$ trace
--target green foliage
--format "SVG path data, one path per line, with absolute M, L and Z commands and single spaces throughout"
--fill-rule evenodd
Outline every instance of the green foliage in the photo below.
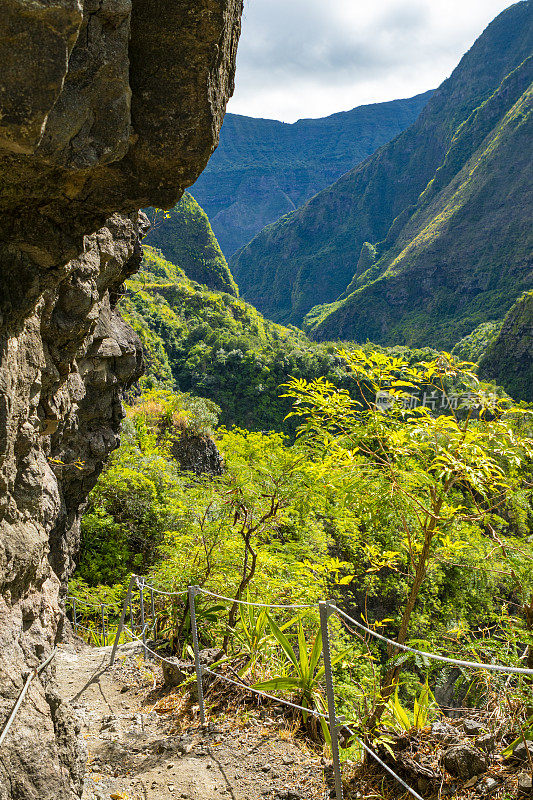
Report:
M 404 731 L 409 731 L 413 729 L 422 730 L 434 719 L 438 716 L 437 705 L 435 698 L 429 686 L 428 677 L 421 687 L 418 696 L 414 696 L 413 708 L 412 712 L 405 708 L 399 697 L 399 687 L 396 687 L 394 694 L 388 701 L 386 711 L 388 715 L 392 718 L 394 724 Z
M 311 710 L 317 709 L 323 712 L 326 706 L 320 682 L 325 672 L 324 666 L 319 666 L 320 657 L 322 653 L 322 637 L 319 625 L 315 630 L 312 644 L 309 653 L 302 621 L 300 618 L 297 624 L 297 634 L 298 648 L 297 653 L 290 643 L 289 639 L 270 615 L 268 620 L 272 634 L 280 647 L 285 658 L 283 674 L 254 684 L 254 688 L 268 692 L 275 691 L 287 692 L 296 696 L 298 704 Z M 328 730 L 325 721 L 321 718 L 322 728 L 327 740 Z M 304 722 L 307 722 L 307 714 L 303 712 Z
M 144 247 L 145 256 L 141 270 L 128 284 L 127 294 L 121 302 L 121 312 L 143 341 L 147 371 L 143 386 L 175 388 L 215 400 L 221 409 L 221 421 L 226 425 L 237 424 L 250 429 L 283 429 L 292 433 L 294 425 L 283 420 L 290 410 L 290 402 L 280 396 L 279 386 L 291 375 L 310 379 L 322 375 L 342 385 L 351 384 L 341 359 L 337 356 L 333 345 L 316 345 L 297 329 L 279 326 L 265 319 L 250 305 L 225 293 L 217 293 L 188 280 L 180 269 L 171 264 L 152 248 Z
M 523 294 L 509 311 L 504 320 L 498 335 L 489 343 L 480 360 L 480 377 L 497 381 L 516 399 L 533 402 L 533 290 Z
M 444 354 L 432 361 L 410 366 L 402 359 L 377 352 L 369 354 L 356 350 L 342 354 L 360 382 L 360 400 L 353 399 L 347 391 L 339 391 L 322 378 L 310 383 L 293 379 L 288 385 L 288 393 L 295 401 L 295 414 L 304 420 L 299 433 L 315 458 L 321 458 L 331 476 L 341 468 L 346 502 L 361 521 L 359 530 L 367 528 L 369 541 L 363 543 L 356 534 L 350 536 L 356 562 L 359 549 L 371 576 L 386 574 L 376 582 L 381 592 L 387 583 L 386 572 L 396 573 L 398 642 L 404 643 L 413 627 L 420 631 L 419 638 L 428 639 L 428 629 L 435 635 L 440 617 L 440 638 L 451 623 L 444 603 L 438 602 L 438 572 L 444 562 L 458 565 L 458 573 L 465 582 L 462 564 L 469 568 L 465 553 L 473 555 L 487 588 L 496 583 L 482 562 L 490 550 L 494 565 L 500 562 L 500 573 L 510 575 L 509 587 L 526 597 L 532 586 L 531 575 L 524 559 L 524 547 L 499 532 L 507 501 L 521 491 L 522 481 L 528 477 L 533 449 L 533 440 L 520 432 L 521 425 L 528 417 L 517 408 L 484 391 L 469 364 L 461 363 Z M 470 385 L 470 400 L 462 411 L 436 417 L 426 407 L 406 408 L 403 400 L 414 390 L 426 385 L 446 393 L 446 382 L 453 378 Z M 455 619 L 462 613 L 463 636 L 473 620 L 469 596 L 454 595 L 454 584 L 443 584 L 448 613 Z M 386 668 L 381 685 L 385 704 L 402 666 L 395 660 Z M 385 390 L 396 400 L 385 412 L 376 402 L 377 393 Z M 508 569 L 509 554 L 514 552 L 523 565 L 521 573 Z M 483 614 L 490 618 L 494 598 L 485 594 Z
M 238 289 L 225 258 L 215 237 L 207 216 L 192 196 L 186 192 L 172 210 L 165 212 L 149 210 L 152 221 L 152 226 L 145 238 L 146 243 L 161 250 L 164 256 L 173 263 L 178 265 L 190 279 L 206 285 L 213 289 L 227 292 L 237 297 Z
M 113 583 L 126 579 L 128 572 L 145 573 L 150 570 L 157 586 L 168 591 L 182 590 L 188 585 L 199 585 L 232 597 L 247 590 L 252 597 L 277 602 L 317 601 L 324 595 L 329 575 L 340 568 L 340 562 L 328 553 L 329 536 L 323 516 L 324 500 L 312 468 L 297 447 L 289 447 L 282 434 L 252 433 L 238 429 L 217 431 L 217 444 L 225 459 L 225 472 L 221 477 L 199 476 L 182 472 L 168 447 L 174 425 L 181 429 L 201 400 L 160 391 L 148 391 L 126 412 L 121 445 L 93 489 L 82 525 L 82 549 L 79 575 L 90 584 Z M 169 627 L 178 630 L 183 610 L 179 604 L 169 617 Z M 236 618 L 230 624 L 231 631 L 236 627 Z M 252 560 L 257 560 L 250 577 Z
M 502 325 L 502 321 L 488 321 L 480 324 L 469 334 L 458 341 L 454 346 L 451 353 L 459 359 L 478 363 L 486 351 L 488 346 L 492 343 L 499 333 Z
M 78 575 L 93 586 L 100 584 L 115 584 L 124 580 L 129 572 L 144 572 L 156 559 L 170 523 L 182 507 L 182 497 L 185 493 L 185 476 L 178 476 L 178 466 L 170 454 L 168 447 L 174 433 L 180 431 L 185 427 L 208 436 L 217 422 L 216 407 L 209 401 L 159 390 L 143 393 L 135 405 L 128 408 L 123 426 L 121 447 L 101 474 L 97 484 L 90 494 L 86 511 L 82 521 L 82 534 L 80 562 Z

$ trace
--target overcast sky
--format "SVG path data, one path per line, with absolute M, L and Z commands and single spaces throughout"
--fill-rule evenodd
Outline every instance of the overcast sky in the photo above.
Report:
M 251 116 L 273 118 L 291 122 L 303 117 L 319 117 L 364 104 L 411 96 L 439 85 L 451 72 L 463 54 L 496 15 L 511 4 L 510 0 L 246 0 L 242 33 L 239 49 L 235 94 L 228 107 L 229 111 Z

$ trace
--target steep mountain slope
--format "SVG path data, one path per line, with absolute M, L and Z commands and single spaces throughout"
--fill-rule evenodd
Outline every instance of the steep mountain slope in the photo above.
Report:
M 297 208 L 319 191 L 332 183 L 354 166 L 412 124 L 430 97 L 430 91 L 411 98 L 363 106 L 319 119 L 303 119 L 293 124 L 229 114 L 225 118 L 218 147 L 191 191 L 208 215 L 222 249 L 227 257 L 247 243 L 264 227 Z
M 229 294 L 211 290 L 190 280 L 181 269 L 165 260 L 157 250 L 145 245 L 142 270 L 127 283 L 127 292 L 120 305 L 123 316 L 142 341 L 147 374 L 144 380 L 149 387 L 156 386 L 188 392 L 213 400 L 221 407 L 221 421 L 227 425 L 235 424 L 257 430 L 282 429 L 294 431 L 296 421 L 283 422 L 291 406 L 290 401 L 279 397 L 279 387 L 291 375 L 311 379 L 321 374 L 342 385 L 349 381 L 343 362 L 335 353 L 333 346 L 311 342 L 304 333 L 296 329 L 285 328 L 265 319 L 252 306 Z
M 516 399 L 533 402 L 533 291 L 529 291 L 522 296 L 510 310 L 505 318 L 500 332 L 496 339 L 490 344 L 480 362 L 479 374 L 483 380 L 493 380 L 501 385 Z
M 533 211 L 533 173 L 530 151 L 533 132 L 533 56 L 512 73 L 495 93 L 471 115 L 457 133 L 443 163 L 403 225 L 398 219 L 386 240 L 377 246 L 377 262 L 353 281 L 347 298 L 322 310 L 313 330 L 317 338 L 342 337 L 418 346 L 429 342 L 440 348 L 448 348 L 482 322 L 504 316 L 520 291 L 533 285 L 533 237 L 530 224 Z M 314 308 L 308 319 L 320 311 Z
M 206 285 L 213 289 L 228 292 L 233 295 L 238 296 L 238 289 L 206 214 L 196 201 L 189 193 L 185 193 L 173 209 L 168 212 L 151 214 L 154 224 L 145 237 L 145 242 L 151 246 L 159 248 L 166 258 L 174 264 L 179 265 L 190 279 Z
M 335 301 L 347 288 L 357 271 L 360 258 L 359 272 L 364 271 L 374 259 L 372 249 L 362 245 L 382 241 L 397 218 L 388 240 L 390 245 L 415 209 L 419 197 L 444 161 L 459 127 L 476 109 L 496 92 L 502 81 L 530 55 L 533 49 L 533 6 L 531 0 L 513 5 L 494 20 L 476 42 L 451 75 L 433 95 L 415 123 L 410 128 L 328 188 L 313 198 L 302 208 L 267 228 L 231 259 L 230 264 L 244 296 L 264 313 L 279 321 L 300 324 L 310 308 L 320 303 Z M 450 163 L 440 180 L 451 179 L 480 145 L 479 136 L 470 145 L 465 138 L 459 161 Z M 512 154 L 509 171 L 520 169 L 521 153 Z M 340 335 L 340 331 L 332 325 L 328 334 Z M 374 334 L 363 331 L 358 334 L 364 339 Z M 475 220 L 464 219 L 463 225 L 476 224 Z M 465 264 L 464 275 L 468 275 L 469 265 Z M 316 321 L 319 311 L 310 321 Z

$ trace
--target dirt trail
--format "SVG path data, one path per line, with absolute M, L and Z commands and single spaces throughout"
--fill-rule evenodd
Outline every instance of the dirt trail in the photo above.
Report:
M 88 749 L 88 765 L 83 800 L 221 800 L 321 800 L 328 797 L 321 760 L 296 741 L 284 738 L 275 719 L 252 717 L 246 725 L 236 730 L 227 722 L 204 732 L 192 727 L 181 734 L 175 735 L 175 720 L 157 714 L 147 699 L 150 689 L 131 680 L 132 670 L 142 675 L 137 646 L 124 648 L 116 667 L 109 668 L 110 648 L 67 645 L 60 649 L 56 662 L 56 673 L 61 695 L 77 707 Z

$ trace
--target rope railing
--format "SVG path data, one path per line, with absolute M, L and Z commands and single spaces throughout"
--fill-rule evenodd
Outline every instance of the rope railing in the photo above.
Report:
M 95 601 L 90 601 L 84 598 L 77 597 L 70 595 L 66 595 L 64 600 L 74 602 L 77 604 L 81 603 L 81 604 L 99 608 L 103 607 L 108 608 L 113 608 L 114 606 L 110 604 L 102 603 Z
M 1 747 L 13 723 L 26 695 L 32 680 L 40 674 L 51 661 L 55 655 L 58 647 L 54 647 L 54 648 L 48 657 L 28 674 L 24 683 L 23 687 L 11 712 L 0 735 L 0 747 Z
M 184 591 L 168 592 L 160 589 L 148 583 L 144 583 L 145 587 L 158 594 L 166 596 L 173 597 L 186 596 L 188 592 L 185 589 Z
M 517 674 L 533 676 L 533 669 L 529 669 L 489 663 L 464 661 L 421 650 L 399 643 L 380 634 L 357 621 L 337 607 L 332 604 L 331 608 L 341 617 L 356 625 L 360 629 L 376 638 L 381 640 L 395 648 L 418 655 L 433 660 L 467 668 L 471 668 L 502 672 L 510 674 Z
M 242 600 L 228 597 L 206 590 L 200 587 L 197 587 L 199 593 L 207 595 L 222 600 L 240 605 L 250 606 L 254 607 L 263 608 L 290 609 L 307 609 L 316 608 L 316 605 L 308 604 L 284 604 L 280 605 L 274 604 L 267 604 Z
M 329 721 L 328 715 L 321 712 L 315 709 L 310 709 L 287 700 L 283 698 L 278 697 L 257 689 L 246 684 L 238 682 L 212 670 L 204 666 L 201 672 L 209 674 L 239 688 L 268 699 L 303 712 L 317 718 L 321 718 Z
M 336 799 L 343 800 L 342 776 L 338 740 L 338 733 L 341 728 L 373 759 L 407 791 L 418 800 L 424 799 L 411 787 L 361 738 L 337 715 L 330 652 L 328 619 L 333 614 L 337 614 L 341 622 L 353 625 L 365 634 L 385 643 L 390 647 L 436 661 L 467 668 L 513 674 L 533 676 L 533 669 L 461 660 L 425 651 L 399 643 L 363 624 L 329 601 L 318 603 L 323 647 L 324 675 L 328 705 L 328 713 L 323 713 L 317 709 L 310 709 L 286 699 L 268 693 L 233 679 L 202 664 L 198 636 L 198 626 L 196 616 L 196 597 L 202 594 L 228 603 L 257 608 L 288 610 L 304 610 L 317 608 L 316 604 L 286 604 L 264 603 L 232 598 L 197 586 L 189 586 L 187 590 L 170 592 L 158 588 L 141 576 L 132 575 L 124 600 L 112 650 L 110 664 L 114 663 L 122 634 L 126 633 L 134 640 L 142 644 L 145 659 L 151 657 L 169 665 L 175 664 L 172 660 L 158 653 L 147 644 L 146 637 L 147 630 L 156 630 L 157 618 L 154 602 L 154 594 L 166 597 L 188 597 L 196 676 L 191 675 L 190 681 L 196 679 L 200 717 L 203 726 L 206 720 L 205 704 L 203 694 L 203 677 L 207 674 L 240 689 L 326 721 L 330 732 Z M 137 612 L 140 617 L 140 633 L 136 634 L 132 608 L 132 594 L 135 589 L 138 593 Z M 150 610 L 151 622 L 145 620 L 145 604 L 144 593 L 147 589 L 150 593 Z M 126 617 L 129 609 L 130 625 L 126 626 Z M 101 608 L 103 604 L 93 604 Z

